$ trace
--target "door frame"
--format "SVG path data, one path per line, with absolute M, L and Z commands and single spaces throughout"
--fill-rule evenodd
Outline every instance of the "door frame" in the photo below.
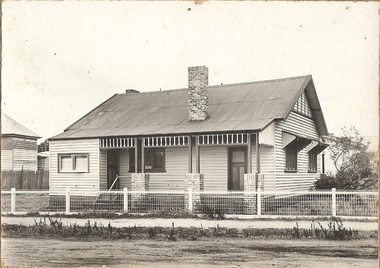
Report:
M 232 173 L 233 169 L 232 168 L 233 160 L 233 156 L 232 156 L 234 151 L 243 151 L 244 153 L 244 174 L 248 173 L 247 172 L 248 162 L 247 160 L 248 156 L 248 150 L 247 146 L 230 146 L 228 147 L 227 160 L 227 166 L 228 164 L 227 173 L 227 190 L 230 191 L 232 190 L 232 177 L 233 177 Z M 243 187 L 242 191 L 244 189 L 244 185 Z M 244 181 L 244 178 L 240 178 L 243 179 Z
M 117 150 L 107 150 L 107 159 L 106 164 L 107 170 L 106 168 L 107 178 L 107 190 L 110 188 L 113 182 L 112 180 L 110 183 L 109 179 L 109 175 L 110 155 L 113 154 L 116 160 L 116 164 L 115 162 L 116 167 L 115 170 L 116 170 L 115 175 L 118 175 L 119 173 L 119 151 Z M 119 181 L 117 181 L 114 186 L 114 189 L 119 189 Z M 112 179 L 114 180 L 116 177 Z

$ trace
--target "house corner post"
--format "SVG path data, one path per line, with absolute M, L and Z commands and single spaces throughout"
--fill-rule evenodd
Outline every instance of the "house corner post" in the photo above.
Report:
M 143 192 L 145 192 L 149 191 L 149 174 L 141 173 L 135 173 L 131 175 L 131 206 L 132 210 L 137 210 L 132 212 L 139 212 L 138 210 L 143 209 L 148 205 L 147 194 Z
M 247 172 L 248 174 L 252 173 L 252 137 L 251 133 L 248 133 L 247 136 L 247 155 L 248 153 L 247 160 Z
M 138 166 L 138 161 L 139 163 L 138 158 L 138 138 L 134 138 L 134 142 L 135 154 L 135 164 L 134 162 L 135 168 L 135 174 L 139 173 L 138 172 L 139 167 Z
M 141 147 L 141 173 L 145 173 L 145 138 L 142 138 Z
M 11 188 L 11 212 L 12 214 L 15 213 L 16 201 L 16 188 Z
M 188 137 L 188 173 L 192 173 L 193 172 L 192 161 L 192 137 L 190 134 Z
M 200 154 L 199 139 L 199 135 L 197 135 L 195 139 L 195 154 L 196 162 L 195 160 L 196 164 L 196 173 L 200 174 Z
M 244 214 L 247 215 L 254 215 L 256 211 L 256 174 L 244 174 Z
M 199 209 L 199 207 L 201 204 L 201 194 L 204 190 L 204 175 L 202 174 L 193 173 L 191 174 L 186 174 L 185 177 L 185 208 L 183 208 L 191 213 L 195 210 Z
M 256 187 L 255 190 L 257 190 L 258 184 L 258 180 L 259 180 L 258 176 L 260 172 L 260 152 L 259 145 L 260 147 L 259 138 L 259 131 L 257 131 L 256 134 L 255 144 L 256 146 L 256 170 L 255 187 Z

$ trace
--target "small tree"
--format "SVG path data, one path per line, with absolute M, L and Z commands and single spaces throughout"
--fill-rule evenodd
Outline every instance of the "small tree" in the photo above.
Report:
M 335 188 L 344 189 L 354 189 L 358 190 L 365 189 L 373 189 L 377 188 L 377 178 L 378 180 L 377 163 L 375 153 L 368 150 L 369 142 L 365 142 L 364 139 L 354 127 L 351 127 L 348 131 L 345 127 L 343 130 L 343 136 L 339 137 L 330 136 L 330 140 L 331 144 L 328 149 L 332 160 L 337 171 L 335 175 L 329 174 L 327 176 L 323 176 L 316 182 L 315 187 L 321 189 L 334 185 Z
M 39 152 L 49 151 L 49 142 L 47 138 L 46 140 L 45 140 L 38 145 L 38 152 Z

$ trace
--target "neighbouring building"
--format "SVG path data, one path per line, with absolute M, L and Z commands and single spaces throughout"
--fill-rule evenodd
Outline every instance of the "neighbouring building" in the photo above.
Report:
M 3 113 L 1 116 L 1 123 L 2 127 L 1 132 L 1 171 L 8 171 L 10 170 L 15 171 L 26 170 L 37 171 L 37 141 L 40 137 L 36 134 L 30 130 L 20 124 Z
M 48 151 L 45 151 L 37 153 L 37 161 L 38 159 L 37 165 L 37 169 L 40 170 L 44 170 L 48 171 L 49 169 L 49 153 Z
M 184 190 L 190 186 L 208 191 L 246 191 L 255 190 L 259 187 L 265 190 L 308 190 L 320 175 L 322 165 L 320 154 L 328 145 L 324 141 L 324 136 L 329 135 L 311 75 L 253 82 L 208 86 L 208 68 L 204 66 L 188 67 L 188 88 L 150 92 L 141 92 L 131 89 L 122 94 L 116 94 L 101 104 L 67 128 L 60 134 L 49 139 L 50 143 L 50 189 L 53 193 L 63 192 L 68 187 L 79 194 L 94 195 L 100 190 L 128 188 L 171 191 L 176 190 Z

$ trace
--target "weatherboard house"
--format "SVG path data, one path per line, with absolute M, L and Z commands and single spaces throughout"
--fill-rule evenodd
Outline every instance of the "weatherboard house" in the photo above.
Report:
M 37 140 L 41 137 L 24 126 L 14 120 L 5 114 L 1 114 L 1 171 L 17 171 L 26 170 L 37 171 Z
M 311 75 L 273 80 L 208 86 L 208 68 L 204 66 L 188 67 L 188 88 L 150 92 L 141 92 L 131 89 L 122 94 L 116 94 L 75 122 L 62 133 L 49 139 L 50 153 L 50 192 L 64 192 L 67 188 L 81 195 L 96 195 L 98 191 L 120 189 L 154 191 L 182 191 L 191 187 L 195 190 L 214 191 L 254 191 L 258 188 L 267 191 L 290 190 L 308 190 L 319 176 L 323 168 L 321 153 L 328 145 L 322 141 L 328 132 Z

